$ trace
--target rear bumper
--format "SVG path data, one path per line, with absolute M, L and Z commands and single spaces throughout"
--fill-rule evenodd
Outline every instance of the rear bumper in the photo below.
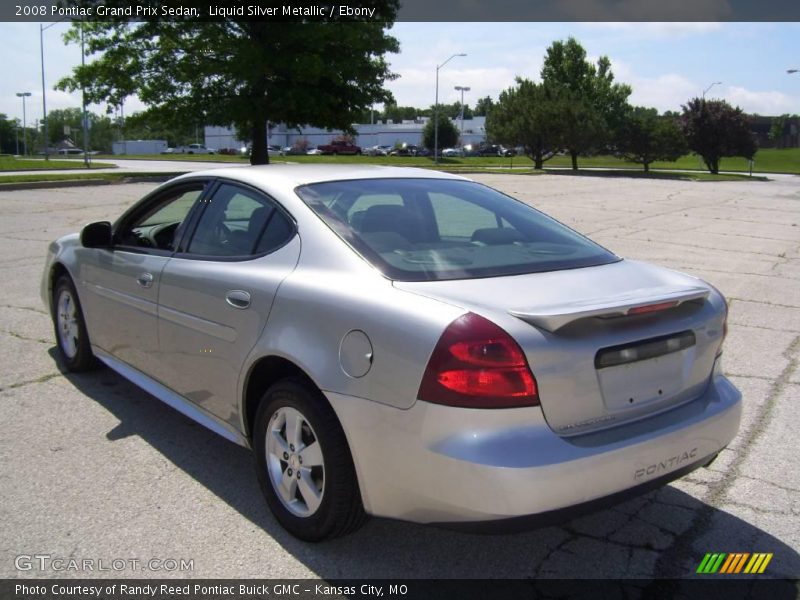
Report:
M 488 522 L 497 522 L 490 529 L 518 529 L 570 518 L 575 512 L 586 512 L 667 483 L 707 463 L 732 440 L 738 430 L 741 414 L 741 393 L 723 376 L 716 374 L 701 397 L 671 411 L 638 422 L 595 433 L 567 438 L 559 437 L 548 427 L 540 408 L 481 410 L 446 407 L 419 401 L 405 411 L 362 399 L 330 393 L 326 394 L 341 421 L 350 444 L 366 510 L 373 515 L 426 523 L 438 523 L 485 529 Z

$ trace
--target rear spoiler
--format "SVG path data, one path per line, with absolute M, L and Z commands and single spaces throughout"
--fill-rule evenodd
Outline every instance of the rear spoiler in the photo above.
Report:
M 676 288 L 672 286 L 634 290 L 618 296 L 607 296 L 600 298 L 580 300 L 573 303 L 564 303 L 552 306 L 545 306 L 532 309 L 509 309 L 510 314 L 545 330 L 553 332 L 576 320 L 593 317 L 608 318 L 647 313 L 672 308 L 686 302 L 704 300 L 709 296 L 709 289 L 702 287 L 686 287 Z

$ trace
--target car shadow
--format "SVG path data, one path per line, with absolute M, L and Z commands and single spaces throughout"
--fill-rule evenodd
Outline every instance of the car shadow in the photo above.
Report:
M 705 552 L 774 552 L 767 574 L 772 576 L 797 577 L 800 572 L 800 556 L 790 546 L 744 520 L 706 504 L 670 485 L 615 507 L 556 526 L 510 535 L 474 534 L 374 518 L 355 534 L 320 544 L 303 543 L 284 531 L 268 510 L 257 485 L 251 451 L 227 441 L 178 413 L 109 369 L 103 368 L 85 374 L 63 373 L 67 380 L 86 396 L 114 415 L 120 423 L 105 434 L 110 442 L 136 435 L 283 546 L 288 552 L 323 579 L 370 578 L 408 578 L 431 579 L 470 578 L 614 578 L 693 577 Z

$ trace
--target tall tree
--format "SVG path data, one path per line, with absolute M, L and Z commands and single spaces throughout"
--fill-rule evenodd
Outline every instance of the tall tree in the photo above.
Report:
M 775 146 L 779 148 L 783 146 L 783 139 L 787 124 L 790 118 L 790 114 L 783 114 L 782 116 L 771 118 L 771 125 L 768 134 L 768 138 L 775 143 Z
M 475 106 L 474 115 L 487 117 L 495 105 L 494 100 L 488 95 L 484 97 L 479 99 L 478 100 Z
M 446 116 L 440 115 L 438 121 L 438 142 L 440 153 L 443 148 L 455 146 L 458 142 L 460 134 L 458 129 L 454 123 Z M 433 119 L 429 119 L 423 129 L 422 135 L 423 139 L 423 145 L 430 150 L 434 150 L 435 140 L 435 128 Z
M 607 57 L 601 56 L 596 65 L 588 61 L 585 50 L 578 41 L 571 37 L 564 41 L 554 41 L 547 50 L 541 73 L 542 82 L 573 106 L 565 106 L 559 121 L 565 146 L 570 152 L 573 169 L 577 169 L 577 157 L 603 148 L 623 121 L 628 110 L 627 99 L 631 92 L 630 85 L 615 83 L 610 61 Z M 574 121 L 575 118 L 585 119 L 584 128 Z
M 682 126 L 690 149 L 702 157 L 709 171 L 714 174 L 718 173 L 721 158 L 736 156 L 752 160 L 757 150 L 757 145 L 750 127 L 750 119 L 739 107 L 735 108 L 723 100 L 707 100 L 700 98 L 693 98 L 683 107 Z
M 645 172 L 649 171 L 650 164 L 656 160 L 673 161 L 686 153 L 688 149 L 683 133 L 674 117 L 660 116 L 655 108 L 634 107 L 623 123 L 618 127 L 616 148 L 617 154 L 630 161 L 642 164 Z
M 118 105 L 125 97 L 135 94 L 146 104 L 172 113 L 189 124 L 231 125 L 252 131 L 252 164 L 267 164 L 266 131 L 267 121 L 350 130 L 359 113 L 374 103 L 391 101 L 391 94 L 384 87 L 385 81 L 394 78 L 384 57 L 386 53 L 399 51 L 398 41 L 386 33 L 396 17 L 399 0 L 368 0 L 362 3 L 376 10 L 375 21 L 363 22 L 318 20 L 298 22 L 254 21 L 230 19 L 214 22 L 192 20 L 98 23 L 84 23 L 88 54 L 99 53 L 99 58 L 75 69 L 73 75 L 59 82 L 59 88 L 73 90 L 86 87 L 88 101 Z M 66 36 L 73 43 L 81 36 L 75 27 Z M 69 5 L 87 6 L 91 0 L 68 0 Z M 160 6 L 160 0 L 145 0 L 138 5 Z
M 16 148 L 17 132 L 21 140 L 22 134 L 21 128 L 17 130 L 18 124 L 15 120 L 9 119 L 6 114 L 0 112 L 0 154 L 16 154 Z
M 558 101 L 544 84 L 537 84 L 528 79 L 518 77 L 514 86 L 502 92 L 497 103 L 492 108 L 487 117 L 486 126 L 487 135 L 491 141 L 514 147 L 521 146 L 525 149 L 525 153 L 534 163 L 534 169 L 542 169 L 544 162 L 553 157 L 559 149 L 561 131 L 556 121 L 560 118 L 561 108 Z

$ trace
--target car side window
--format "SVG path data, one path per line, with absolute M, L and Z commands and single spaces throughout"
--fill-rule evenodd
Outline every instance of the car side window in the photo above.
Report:
M 182 233 L 182 225 L 185 221 L 192 207 L 202 193 L 204 184 L 200 183 L 186 187 L 182 186 L 178 189 L 167 193 L 145 209 L 142 213 L 134 216 L 132 220 L 122 224 L 122 228 L 115 233 L 118 246 L 174 251 Z
M 196 255 L 225 257 L 248 256 L 267 252 L 285 243 L 295 233 L 292 224 L 273 203 L 255 191 L 229 184 L 222 184 L 206 202 L 206 206 L 187 249 L 187 253 Z

